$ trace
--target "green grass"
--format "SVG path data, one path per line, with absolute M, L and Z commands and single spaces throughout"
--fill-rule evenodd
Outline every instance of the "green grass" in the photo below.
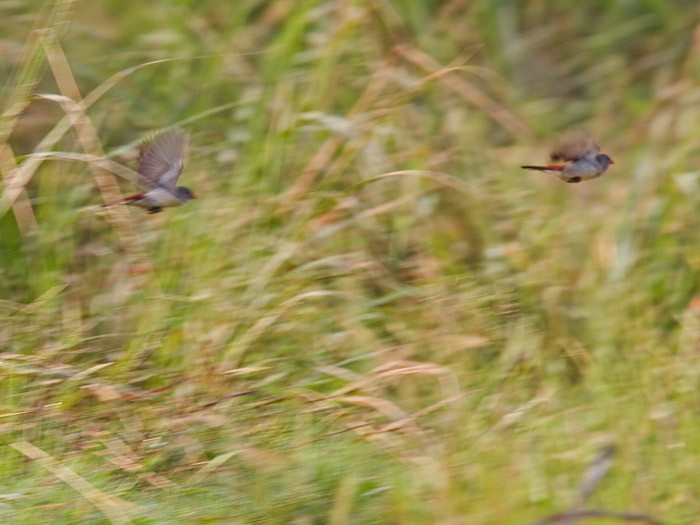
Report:
M 181 181 L 200 196 L 187 206 L 151 216 L 131 210 L 129 222 L 116 226 L 99 207 L 112 179 L 84 163 L 46 160 L 26 184 L 31 213 L 12 207 L 0 219 L 0 516 L 12 523 L 239 523 L 318 524 L 528 523 L 571 507 L 588 464 L 602 446 L 616 445 L 615 463 L 586 506 L 642 512 L 668 523 L 692 523 L 700 513 L 697 491 L 700 322 L 698 274 L 700 267 L 700 107 L 697 103 L 700 14 L 694 2 L 532 2 L 379 0 L 348 2 L 251 0 L 243 2 L 72 3 L 7 5 L 0 23 L 7 40 L 0 139 L 11 148 L 0 158 L 5 196 L 14 157 L 21 170 L 65 114 L 60 105 L 35 93 L 69 95 L 74 76 L 100 141 L 90 146 L 133 168 L 134 144 L 153 129 L 180 124 L 191 133 L 190 157 Z M 545 160 L 551 138 L 576 125 L 590 130 L 616 162 L 607 176 L 585 184 L 568 185 L 518 166 Z M 67 126 L 48 147 L 58 152 L 82 152 L 91 130 Z M 102 85 L 102 97 L 88 95 Z

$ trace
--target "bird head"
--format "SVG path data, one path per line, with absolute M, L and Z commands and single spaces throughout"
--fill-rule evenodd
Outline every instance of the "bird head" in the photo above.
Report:
M 175 190 L 175 194 L 178 199 L 183 202 L 186 202 L 193 199 L 197 199 L 196 195 L 188 188 L 183 186 L 178 186 Z
M 613 159 L 607 155 L 605 154 L 597 154 L 596 159 L 600 164 L 603 168 L 607 168 L 609 165 L 613 165 L 614 163 Z

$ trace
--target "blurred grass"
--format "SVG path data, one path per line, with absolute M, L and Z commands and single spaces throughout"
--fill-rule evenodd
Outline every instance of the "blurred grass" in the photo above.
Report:
M 133 167 L 129 145 L 154 128 L 183 124 L 192 135 L 190 159 L 182 178 L 201 198 L 185 207 L 150 217 L 133 211 L 125 224 L 138 232 L 133 243 L 101 213 L 93 173 L 81 163 L 45 161 L 26 187 L 36 226 L 11 210 L 0 218 L 0 355 L 3 445 L 0 449 L 0 514 L 12 523 L 480 523 L 526 523 L 570 506 L 587 462 L 601 445 L 616 443 L 619 457 L 591 504 L 646 512 L 670 523 L 697 523 L 699 334 L 698 257 L 700 10 L 694 2 L 540 2 L 447 1 L 249 2 L 70 3 L 9 2 L 3 5 L 3 128 L 13 156 L 2 158 L 3 191 L 16 156 L 20 165 L 64 114 L 58 104 L 30 98 L 35 93 L 60 93 L 68 79 L 51 75 L 59 60 L 31 47 L 40 28 L 52 28 L 84 97 L 111 76 L 152 60 L 175 59 L 133 70 L 86 110 L 107 153 Z M 517 168 L 545 158 L 551 136 L 570 126 L 586 126 L 616 161 L 608 177 L 570 186 Z M 55 150 L 82 152 L 81 134 L 69 130 Z

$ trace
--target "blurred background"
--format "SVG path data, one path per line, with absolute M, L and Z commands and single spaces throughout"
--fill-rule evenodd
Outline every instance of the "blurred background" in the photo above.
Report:
M 446 0 L 277 0 L 149 2 L 17 1 L 0 3 L 2 91 L 0 237 L 0 516 L 12 523 L 357 523 L 527 523 L 572 507 L 588 464 L 601 447 L 616 446 L 616 462 L 587 505 L 646 513 L 669 523 L 699 523 L 700 343 L 700 8 L 696 1 Z M 194 189 L 200 199 L 153 216 L 133 208 L 117 222 L 98 207 L 117 181 L 78 159 L 87 149 L 134 168 L 137 145 L 150 131 L 180 125 L 191 134 L 189 158 L 180 182 Z M 560 132 L 586 128 L 615 161 L 605 177 L 581 184 L 564 184 L 547 174 L 520 170 L 519 165 L 543 163 Z M 118 179 L 125 195 L 135 190 L 127 180 Z M 62 160 L 40 159 L 50 149 Z

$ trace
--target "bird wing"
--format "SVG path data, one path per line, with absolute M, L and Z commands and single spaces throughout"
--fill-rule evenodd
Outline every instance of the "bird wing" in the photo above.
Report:
M 600 148 L 592 137 L 584 132 L 577 131 L 566 134 L 555 148 L 550 155 L 552 161 L 575 161 L 584 158 L 590 158 L 594 157 L 600 152 Z
M 171 129 L 157 134 L 146 140 L 141 146 L 137 171 L 147 179 L 159 186 L 171 189 L 175 188 L 176 182 L 183 168 L 187 142 L 187 135 L 185 131 L 180 129 Z

